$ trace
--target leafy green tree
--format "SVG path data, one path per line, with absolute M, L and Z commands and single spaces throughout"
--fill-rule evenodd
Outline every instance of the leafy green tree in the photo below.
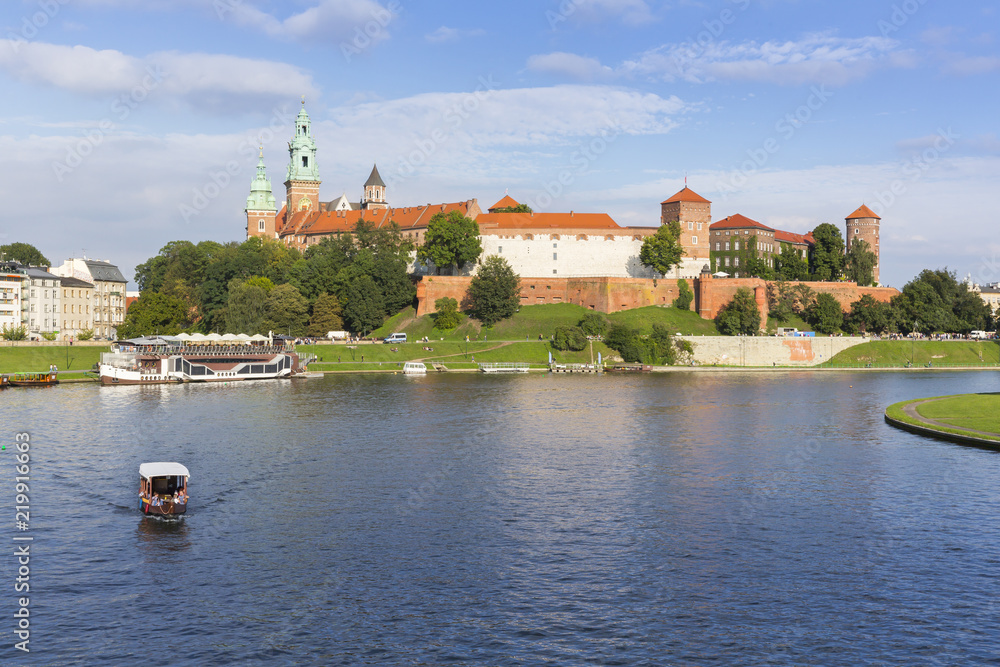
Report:
M 0 245 L 0 260 L 15 261 L 25 265 L 50 267 L 51 263 L 36 247 L 27 243 L 15 242 L 10 244 Z
M 343 331 L 342 309 L 339 301 L 336 296 L 324 293 L 320 295 L 313 306 L 312 316 L 309 323 L 308 335 L 315 337 L 325 337 L 329 331 Z
M 810 267 L 813 280 L 821 281 L 835 281 L 839 279 L 843 271 L 844 263 L 844 241 L 839 229 L 834 225 L 827 223 L 822 223 L 813 230 L 814 245 L 810 257 Z
M 672 303 L 673 307 L 683 310 L 689 310 L 691 304 L 694 298 L 694 294 L 690 288 L 688 282 L 684 279 L 679 279 L 678 284 L 679 295 Z
M 520 307 L 520 278 L 512 269 L 505 259 L 496 255 L 492 255 L 485 258 L 476 274 L 469 283 L 468 294 L 472 314 L 487 327 L 491 327 L 498 322 L 512 316 Z
M 426 263 L 433 263 L 440 275 L 442 269 L 455 267 L 460 271 L 467 264 L 475 263 L 482 253 L 478 223 L 455 210 L 446 214 L 440 212 L 431 217 L 424 238 L 424 244 L 417 249 L 417 260 Z
M 362 275 L 347 286 L 345 293 L 346 302 L 343 309 L 345 323 L 351 331 L 364 336 L 381 326 L 385 318 L 385 306 L 382 294 L 374 280 L 369 275 Z
M 76 336 L 76 340 L 81 341 L 88 341 L 93 339 L 95 331 L 91 328 L 78 331 Z
M 309 303 L 293 285 L 286 283 L 275 287 L 269 292 L 265 304 L 265 317 L 262 328 L 278 333 L 296 336 L 306 335 L 309 321 Z
M 604 336 L 608 330 L 609 324 L 607 319 L 603 314 L 595 312 L 587 312 L 580 321 L 578 325 L 587 336 Z
M 0 328 L 0 337 L 8 341 L 24 341 L 27 337 L 27 328 L 23 325 L 5 325 Z
M 791 244 L 785 243 L 781 243 L 781 250 L 779 255 L 775 257 L 774 274 L 776 279 L 780 280 L 791 281 L 808 280 L 809 276 L 809 267 L 808 262 Z
M 760 329 L 761 316 L 753 293 L 747 287 L 741 287 L 736 292 L 733 299 L 720 310 L 715 319 L 717 328 L 723 335 L 755 335 Z
M 458 309 L 459 304 L 456 299 L 448 297 L 443 297 L 435 300 L 434 328 L 441 331 L 447 331 L 455 328 L 462 322 L 462 316 Z
M 139 298 L 129 307 L 124 321 L 117 329 L 119 338 L 126 339 L 155 334 L 164 335 L 176 335 L 191 325 L 190 310 L 186 303 L 177 297 L 148 291 L 141 294 Z
M 226 312 L 226 331 L 230 333 L 245 333 L 251 335 L 257 333 L 268 333 L 263 324 L 267 314 L 266 302 L 270 291 L 267 287 L 266 279 L 242 279 L 234 278 L 229 284 Z
M 787 322 L 793 314 L 793 310 L 792 305 L 795 299 L 792 287 L 786 281 L 781 280 L 773 282 L 769 282 L 767 286 L 767 290 L 769 309 L 769 316 L 780 322 Z
M 830 334 L 839 331 L 844 321 L 843 310 L 839 303 L 830 293 L 820 293 L 807 313 L 809 322 L 817 332 Z
M 889 330 L 892 324 L 892 313 L 889 304 L 875 300 L 871 295 L 866 294 L 851 304 L 851 310 L 845 318 L 844 328 L 854 333 L 883 333 Z
M 853 242 L 845 258 L 845 275 L 860 286 L 869 286 L 874 284 L 874 270 L 876 263 L 875 253 L 871 251 L 870 245 L 864 239 L 858 239 Z
M 627 325 L 613 323 L 604 339 L 605 345 L 619 353 L 624 361 L 632 363 L 649 363 L 652 352 L 645 340 L 641 338 L 638 330 Z
M 970 291 L 965 283 L 957 280 L 953 272 L 943 270 L 924 270 L 916 278 L 905 285 L 899 294 L 893 297 L 891 303 L 895 321 L 900 331 L 912 331 L 915 324 L 918 331 L 927 334 L 938 332 L 967 333 L 973 330 L 985 330 L 990 320 L 989 306 L 976 294 Z
M 579 351 L 586 348 L 588 341 L 585 333 L 580 327 L 566 326 L 559 326 L 555 328 L 552 346 L 558 350 L 566 350 Z
M 510 206 L 491 209 L 490 213 L 532 213 L 533 209 L 526 204 L 520 204 L 517 206 Z
M 651 268 L 662 275 L 666 275 L 671 269 L 679 264 L 683 255 L 683 248 L 680 243 L 681 229 L 679 222 L 675 221 L 660 226 L 655 234 L 645 238 L 641 247 L 639 256 L 642 264 Z

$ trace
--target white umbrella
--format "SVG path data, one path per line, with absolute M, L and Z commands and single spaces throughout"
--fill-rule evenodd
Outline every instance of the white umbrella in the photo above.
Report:
M 729 274 L 725 272 L 720 271 L 713 274 L 712 273 L 713 277 L 729 277 Z

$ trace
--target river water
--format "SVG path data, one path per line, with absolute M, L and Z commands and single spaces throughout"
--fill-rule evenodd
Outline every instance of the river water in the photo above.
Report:
M 678 373 L 623 377 L 532 375 L 331 376 L 301 381 L 138 387 L 75 385 L 0 393 L 4 443 L 0 501 L 8 547 L 0 565 L 0 662 L 6 665 L 365 665 L 927 665 L 996 664 L 1000 640 L 1000 456 L 889 428 L 881 419 L 885 405 L 908 398 L 999 389 L 997 372 L 910 373 Z M 178 522 L 142 517 L 137 510 L 138 464 L 162 460 L 183 462 L 191 471 L 189 512 Z M 15 650 L 13 537 L 27 535 L 30 542 L 30 655 Z M 31 434 L 31 518 L 28 532 L 14 530 L 14 434 Z

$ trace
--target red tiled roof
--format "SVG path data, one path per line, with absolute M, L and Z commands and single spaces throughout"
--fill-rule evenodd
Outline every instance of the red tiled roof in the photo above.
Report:
M 859 218 L 867 218 L 882 219 L 865 205 L 863 205 L 853 213 L 846 218 L 847 220 Z
M 488 210 L 492 212 L 495 209 L 499 208 L 516 207 L 520 206 L 520 203 L 515 200 L 508 195 L 505 195 L 504 197 L 493 205 Z
M 734 214 L 709 225 L 710 230 L 720 229 L 743 228 L 754 228 L 769 231 L 776 231 L 771 228 L 756 221 L 739 214 Z
M 775 236 L 774 234 L 775 241 L 781 243 L 781 242 L 802 245 L 811 245 L 813 241 L 807 239 L 806 235 L 798 234 L 781 230 L 775 230 Z
M 663 204 L 678 202 L 687 202 L 710 203 L 710 201 L 699 195 L 685 186 L 683 189 L 662 203 Z
M 542 229 L 553 228 L 576 229 L 624 229 L 607 214 L 603 213 L 552 213 L 537 212 L 533 213 L 488 213 L 480 215 L 477 220 L 481 227 L 486 227 L 502 229 Z
M 280 236 L 295 235 L 319 235 L 348 232 L 352 231 L 359 220 L 364 219 L 380 227 L 395 222 L 403 230 L 425 228 L 433 215 L 440 212 L 449 213 L 455 209 L 467 216 L 479 210 L 473 199 L 469 201 L 432 205 L 366 210 L 296 212 L 290 217 L 279 232 Z M 285 214 L 284 208 L 277 219 L 282 220 Z

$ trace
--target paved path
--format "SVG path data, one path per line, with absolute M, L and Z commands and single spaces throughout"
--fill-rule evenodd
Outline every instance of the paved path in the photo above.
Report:
M 944 399 L 940 397 L 921 400 L 904 406 L 902 410 L 910 417 L 921 423 L 934 427 L 953 429 L 958 429 L 971 434 L 976 434 L 986 436 L 990 438 L 996 438 L 999 434 L 987 431 L 983 431 L 957 426 L 932 419 L 923 416 L 918 413 L 917 409 L 920 405 Z
M 414 361 L 424 361 L 433 359 L 435 360 L 463 356 L 467 356 L 465 352 L 456 353 L 445 355 L 440 355 L 424 357 L 417 359 L 412 360 Z M 493 347 L 475 350 L 468 356 L 474 356 L 475 351 L 482 353 L 502 348 L 512 344 L 511 342 L 503 342 Z

